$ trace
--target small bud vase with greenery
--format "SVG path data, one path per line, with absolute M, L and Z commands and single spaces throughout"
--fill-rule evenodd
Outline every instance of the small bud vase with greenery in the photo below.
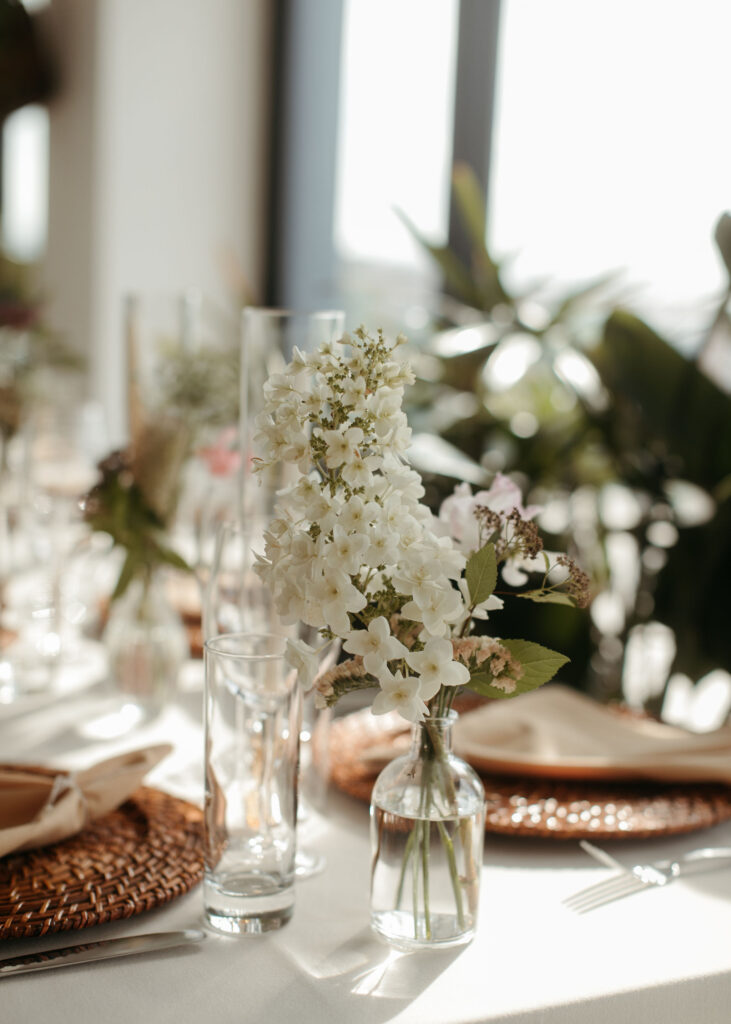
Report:
M 476 929 L 484 835 L 484 789 L 477 774 L 449 750 L 454 698 L 463 688 L 490 700 L 517 696 L 550 680 L 567 658 L 530 641 L 475 633 L 476 624 L 500 609 L 507 595 L 539 602 L 584 603 L 588 579 L 568 557 L 546 555 L 533 519 L 538 509 L 522 507 L 520 490 L 506 477 L 497 476 L 489 490 L 475 495 L 462 484 L 435 515 L 420 501 L 424 493 L 420 477 L 406 462 L 411 433 L 401 407 L 405 386 L 414 380 L 409 366 L 395 357 L 396 346 L 361 329 L 308 355 L 295 349 L 289 365 L 265 384 L 266 403 L 255 440 L 262 470 L 282 461 L 298 466 L 299 476 L 280 496 L 257 570 L 271 589 L 279 615 L 286 624 L 301 621 L 319 631 L 320 646 L 290 640 L 288 656 L 301 678 L 315 685 L 318 703 L 329 707 L 347 692 L 374 687 L 373 714 L 396 712 L 414 724 L 411 751 L 385 768 L 374 786 L 371 808 L 371 926 L 398 948 L 442 947 L 469 942 Z M 339 639 L 350 658 L 317 678 L 324 648 Z M 538 585 L 528 586 L 530 571 L 542 572 Z
M 124 553 L 121 571 L 111 598 L 103 639 L 108 654 L 110 679 L 117 693 L 122 694 L 146 716 L 151 717 L 161 711 L 172 695 L 180 668 L 189 651 L 187 636 L 179 614 L 169 601 L 164 585 L 164 575 L 170 569 L 189 571 L 187 564 L 166 542 L 169 525 L 175 510 L 181 466 L 189 444 L 177 429 L 170 429 L 163 419 L 139 436 L 137 444 L 128 451 L 114 452 L 100 463 L 101 479 L 84 500 L 85 517 L 92 529 L 106 533 Z

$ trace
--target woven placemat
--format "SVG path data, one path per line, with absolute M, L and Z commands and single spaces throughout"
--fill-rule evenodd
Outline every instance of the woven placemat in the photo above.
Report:
M 563 839 L 634 839 L 694 831 L 731 819 L 731 787 L 712 783 L 669 784 L 640 781 L 605 782 L 510 776 L 489 776 L 481 773 L 485 785 L 487 808 L 485 828 L 489 832 L 508 835 Z M 330 780 L 341 790 L 362 801 L 368 802 L 379 769 L 364 756 L 368 749 L 393 742 L 393 757 L 403 752 L 403 736 L 389 730 L 385 722 L 366 711 L 352 714 L 336 720 L 329 726 Z
M 572 839 L 635 839 L 691 832 L 731 819 L 731 789 L 721 784 L 706 783 L 672 784 L 621 781 L 610 783 L 568 781 L 519 777 L 499 778 L 484 779 L 487 802 L 486 830 L 504 835 L 533 835 L 545 838 Z
M 196 806 L 160 791 L 144 787 L 114 811 L 94 821 L 80 833 L 60 843 L 0 858 L 0 938 L 32 937 L 110 922 L 156 908 L 187 892 L 203 878 L 202 813 Z

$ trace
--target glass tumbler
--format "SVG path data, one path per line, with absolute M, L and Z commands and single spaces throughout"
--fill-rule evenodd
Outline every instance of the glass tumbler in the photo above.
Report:
M 256 934 L 281 927 L 291 917 L 294 903 L 300 698 L 296 674 L 284 661 L 286 638 L 273 634 L 232 633 L 213 637 L 205 642 L 205 720 L 204 901 L 206 921 L 213 929 L 230 934 Z

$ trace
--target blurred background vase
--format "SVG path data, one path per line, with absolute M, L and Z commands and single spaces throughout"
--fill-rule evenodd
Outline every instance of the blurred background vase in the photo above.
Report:
M 133 452 L 150 446 L 147 441 L 151 431 L 165 435 L 169 458 L 162 464 L 152 461 L 149 484 L 157 487 L 160 498 L 158 509 L 165 517 L 172 543 L 193 569 L 210 562 L 217 521 L 230 517 L 236 505 L 238 472 L 239 368 L 238 308 L 214 301 L 196 289 L 179 292 L 127 295 L 124 306 L 129 432 Z M 167 466 L 164 482 L 160 477 Z
M 144 717 L 151 718 L 161 712 L 174 696 L 179 672 L 188 654 L 188 639 L 180 615 L 168 599 L 162 574 L 153 572 L 132 581 L 122 596 L 112 604 L 104 635 L 108 656 L 109 676 L 116 695 L 137 706 Z

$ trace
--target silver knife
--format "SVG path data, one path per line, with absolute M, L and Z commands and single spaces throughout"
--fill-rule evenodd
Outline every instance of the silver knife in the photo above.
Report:
M 126 956 L 198 942 L 205 938 L 205 933 L 200 930 L 189 930 L 142 934 L 128 937 L 101 940 L 80 945 L 52 949 L 37 953 L 18 956 L 0 960 L 0 977 L 102 960 L 108 958 Z

